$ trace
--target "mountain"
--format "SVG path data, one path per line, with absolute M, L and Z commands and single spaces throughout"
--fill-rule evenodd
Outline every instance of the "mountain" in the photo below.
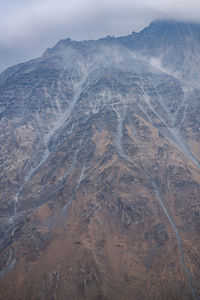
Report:
M 54 300 L 82 299 L 93 300 L 200 299 L 200 110 L 200 25 L 165 20 L 153 22 L 141 32 L 122 37 L 108 37 L 94 41 L 82 41 L 62 40 L 37 59 L 12 67 L 0 74 L 0 227 L 0 300 L 23 300 L 27 299 Z

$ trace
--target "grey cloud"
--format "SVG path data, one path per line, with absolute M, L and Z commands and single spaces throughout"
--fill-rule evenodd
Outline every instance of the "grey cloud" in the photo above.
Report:
M 109 34 L 120 35 L 127 34 L 133 31 L 139 31 L 154 19 L 167 18 L 192 21 L 200 21 L 200 0 L 151 0 L 147 1 L 137 0 L 102 0 L 100 1 L 94 0 L 15 0 L 14 5 L 12 0 L 2 0 L 0 6 L 0 53 L 1 57 L 0 64 L 0 70 L 9 65 L 40 55 L 47 47 L 51 47 L 59 40 L 63 38 L 70 37 L 73 39 L 95 39 Z

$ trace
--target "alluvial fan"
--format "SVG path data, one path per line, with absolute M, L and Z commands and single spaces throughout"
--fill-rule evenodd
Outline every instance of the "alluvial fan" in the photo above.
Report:
M 10 68 L 0 74 L 0 186 L 0 300 L 50 299 L 59 300 L 78 299 L 130 300 L 200 299 L 200 87 L 200 25 L 169 21 L 156 21 L 139 33 L 117 38 L 109 37 L 94 41 L 75 42 L 68 39 L 60 41 L 51 49 L 47 49 L 40 58 Z

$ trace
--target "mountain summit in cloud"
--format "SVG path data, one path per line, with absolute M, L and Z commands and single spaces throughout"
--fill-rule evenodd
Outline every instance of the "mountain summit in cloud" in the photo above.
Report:
M 129 35 L 115 38 L 114 36 L 108 36 L 95 41 L 91 40 L 78 42 L 68 38 L 60 41 L 52 48 L 47 50 L 44 55 L 54 55 L 54 51 L 64 51 L 68 48 L 74 48 L 87 49 L 98 45 L 102 47 L 108 45 L 125 47 L 130 50 L 135 57 L 136 58 L 148 61 L 153 66 L 167 71 L 176 77 L 186 82 L 189 80 L 191 85 L 199 84 L 200 64 L 199 56 L 200 46 L 200 23 L 187 23 L 171 20 L 158 20 L 153 22 L 147 27 L 139 33 L 134 32 Z
M 147 1 L 135 0 L 118 0 L 117 2 L 113 0 L 58 0 L 14 0 L 0 0 L 0 7 L 0 71 L 17 63 L 22 62 L 39 56 L 42 51 L 68 35 L 74 40 L 95 39 L 103 37 L 107 35 L 125 35 L 133 30 L 139 32 L 153 20 L 158 19 L 169 19 L 187 22 L 199 22 L 200 18 L 200 0 L 192 0 L 188 1 L 184 0 L 151 0 Z
M 97 40 L 74 41 L 69 39 L 61 40 L 52 49 L 47 49 L 41 57 L 10 68 L 0 74 L 0 186 L 0 300 L 54 299 L 58 300 L 79 299 L 95 300 L 166 299 L 200 299 L 199 279 L 200 275 L 200 201 L 200 55 L 200 25 L 173 21 L 156 21 L 140 32 L 116 38 L 111 36 Z

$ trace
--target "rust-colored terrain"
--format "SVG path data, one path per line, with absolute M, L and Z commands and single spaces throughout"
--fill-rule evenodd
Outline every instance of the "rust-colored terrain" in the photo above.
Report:
M 41 58 L 11 68 L 0 74 L 0 168 L 0 215 L 0 300 L 7 300 L 181 300 L 200 300 L 200 91 L 198 84 L 200 77 L 200 61 L 196 54 L 195 67 L 192 59 L 190 45 L 195 43 L 193 50 L 200 51 L 200 32 L 198 25 L 187 25 L 183 23 L 155 22 L 139 34 L 118 38 L 107 38 L 96 41 L 75 42 L 68 39 L 61 41 L 53 48 L 46 51 Z M 154 55 L 161 60 L 162 69 L 155 68 L 152 62 Z M 181 30 L 181 37 L 176 43 L 170 36 L 171 32 L 177 34 Z M 155 44 L 155 36 L 160 42 L 162 29 L 162 43 Z M 181 44 L 184 55 L 176 51 Z

